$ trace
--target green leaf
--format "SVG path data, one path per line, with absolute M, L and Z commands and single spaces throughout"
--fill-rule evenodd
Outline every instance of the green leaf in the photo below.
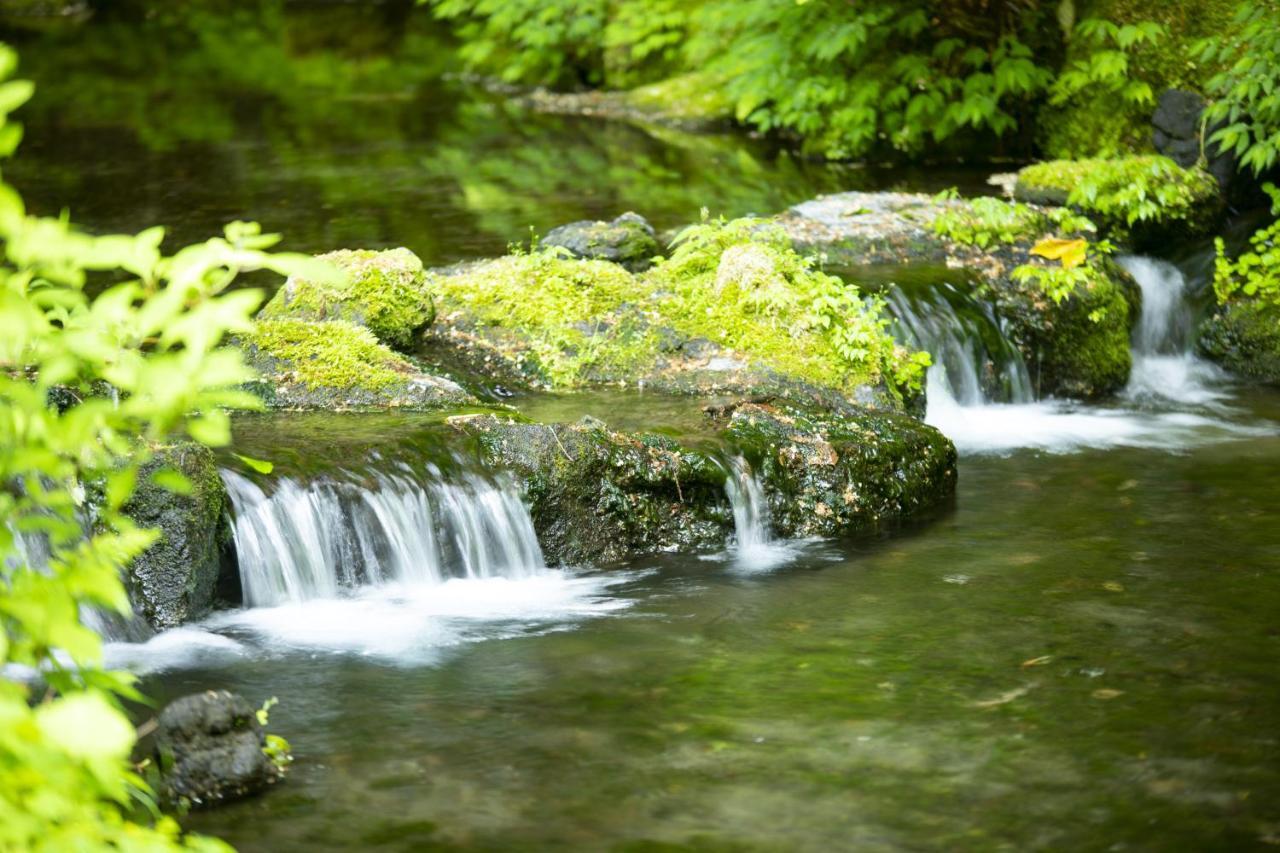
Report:
M 262 474 L 271 474 L 274 469 L 273 463 L 243 455 L 236 453 L 235 456 L 242 462 L 250 468 L 255 471 Z

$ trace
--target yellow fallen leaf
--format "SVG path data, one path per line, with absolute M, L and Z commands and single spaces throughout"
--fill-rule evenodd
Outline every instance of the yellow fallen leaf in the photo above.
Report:
M 1006 704 L 1018 698 L 1027 694 L 1035 685 L 1029 684 L 1007 691 L 992 699 L 973 702 L 972 706 L 978 708 L 991 708 Z
M 1030 659 L 1029 659 L 1021 663 L 1021 668 L 1027 668 L 1045 665 L 1053 660 L 1052 655 L 1044 655 Z
M 1102 700 L 1109 700 L 1117 697 L 1123 694 L 1123 691 L 1106 688 L 1102 688 L 1092 692 L 1091 697 Z
M 1084 262 L 1088 243 L 1082 239 L 1068 240 L 1050 237 L 1041 240 L 1029 251 L 1033 254 L 1052 260 L 1059 260 L 1064 268 L 1071 269 Z
M 1116 592 L 1124 592 L 1124 588 L 1120 583 L 1113 581 L 1107 581 L 1102 584 L 1103 588 L 1109 591 Z

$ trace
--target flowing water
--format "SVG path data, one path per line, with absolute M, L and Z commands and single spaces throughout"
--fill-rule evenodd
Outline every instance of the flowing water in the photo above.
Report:
M 238 448 L 277 463 L 272 478 L 226 471 L 245 605 L 139 643 L 111 644 L 109 659 L 147 673 L 142 687 L 159 701 L 210 687 L 279 700 L 270 727 L 291 739 L 298 759 L 286 781 L 265 796 L 183 819 L 246 850 L 1239 850 L 1280 843 L 1280 501 L 1280 393 L 1237 385 L 1191 355 L 1188 335 L 1206 284 L 1204 264 L 1128 258 L 1144 296 L 1130 387 L 1108 406 L 1040 399 L 996 319 L 955 280 L 891 296 L 903 334 L 934 353 L 928 419 L 956 439 L 962 455 L 954 510 L 890 537 L 792 544 L 769 535 L 768 498 L 744 463 L 727 461 L 737 534 L 722 554 L 654 556 L 620 568 L 546 567 L 514 482 L 456 460 L 427 423 L 409 416 L 238 418 Z M 769 212 L 827 189 L 981 187 L 983 177 L 819 167 L 735 136 L 699 137 L 526 113 L 446 79 L 451 47 L 411 4 L 262 3 L 239 15 L 205 2 L 151 16 L 112 3 L 92 21 L 10 32 L 38 86 L 21 155 L 4 171 L 40 212 L 70 211 L 96 230 L 170 223 L 175 241 L 203 238 L 222 221 L 253 215 L 303 250 L 406 244 L 431 264 L 500 251 L 511 239 L 576 218 L 638 209 L 664 228 L 712 212 Z M 709 441 L 697 401 L 601 392 L 515 400 L 529 417 L 564 420 L 590 414 L 617 426 Z

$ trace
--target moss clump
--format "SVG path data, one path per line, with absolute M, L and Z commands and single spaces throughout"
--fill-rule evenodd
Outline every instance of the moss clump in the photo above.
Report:
M 540 242 L 543 247 L 558 246 L 567 250 L 576 258 L 612 261 L 632 272 L 640 272 L 651 267 L 654 258 L 661 254 L 661 247 L 656 239 L 654 230 L 644 218 L 629 211 L 610 221 L 579 221 L 555 228 Z
M 959 243 L 984 249 L 1033 241 L 1038 237 L 1053 231 L 1063 234 L 1094 232 L 1095 227 L 1090 220 L 1061 207 L 1040 208 L 996 198 L 986 197 L 969 200 L 953 200 L 935 216 L 930 226 L 936 234 Z
M 339 269 L 343 275 L 334 281 L 325 282 L 291 277 L 259 314 L 262 319 L 340 320 L 367 327 L 381 342 L 403 350 L 412 345 L 416 333 L 430 322 L 433 316 L 432 300 L 425 286 L 423 266 L 419 258 L 405 248 L 384 251 L 360 250 L 341 250 L 318 256 Z
M 681 236 L 671 257 L 651 270 L 657 311 L 665 324 L 690 337 L 701 337 L 804 381 L 848 392 L 884 381 L 899 388 L 917 387 L 928 357 L 898 347 L 886 330 L 889 322 L 878 302 L 863 298 L 855 287 L 814 268 L 812 261 L 796 253 L 787 234 L 773 225 L 746 219 L 725 223 L 706 223 L 688 228 Z
M 368 329 L 340 321 L 313 322 L 294 319 L 261 320 L 244 341 L 252 348 L 255 363 L 267 361 L 270 371 L 277 374 L 286 373 L 310 389 L 382 391 L 404 382 L 415 371 L 412 365 L 379 342 Z
M 1232 300 L 1221 308 L 1202 326 L 1199 348 L 1202 353 L 1235 373 L 1272 384 L 1280 384 L 1280 305 L 1255 299 Z
M 1081 210 L 1106 231 L 1120 238 L 1149 236 L 1155 230 L 1167 231 L 1169 225 L 1198 234 L 1210 226 L 1222 207 L 1217 181 L 1199 166 L 1185 170 L 1167 157 L 1150 155 L 1106 159 L 1058 160 L 1026 166 L 1019 173 L 1014 196 L 1026 202 L 1072 206 Z
M 467 320 L 496 333 L 499 339 L 522 351 L 516 358 L 532 359 L 532 371 L 554 387 L 574 387 L 588 381 L 627 378 L 650 366 L 657 354 L 657 338 L 638 307 L 649 292 L 639 280 L 619 266 L 604 261 L 572 259 L 563 248 L 526 253 L 518 253 L 472 267 L 460 274 L 436 278 L 432 284 L 444 312 L 460 311 Z

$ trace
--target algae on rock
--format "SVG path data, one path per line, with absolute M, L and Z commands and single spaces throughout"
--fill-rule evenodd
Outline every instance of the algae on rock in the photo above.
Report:
M 1201 327 L 1198 348 L 1201 353 L 1237 374 L 1271 384 L 1280 384 L 1280 306 L 1255 299 L 1236 299 L 1221 307 Z

